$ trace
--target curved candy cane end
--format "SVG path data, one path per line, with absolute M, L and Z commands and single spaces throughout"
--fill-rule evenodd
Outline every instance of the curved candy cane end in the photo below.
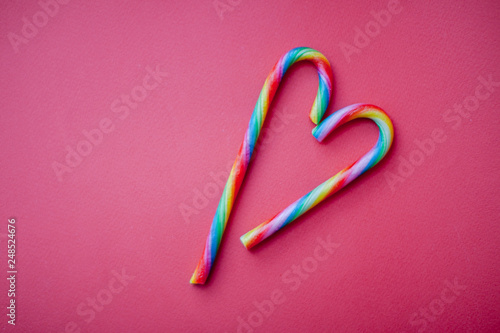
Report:
M 327 132 L 325 131 L 322 132 L 319 127 L 319 125 L 313 128 L 312 133 L 312 134 L 314 137 L 318 142 L 322 142 L 326 136 Z

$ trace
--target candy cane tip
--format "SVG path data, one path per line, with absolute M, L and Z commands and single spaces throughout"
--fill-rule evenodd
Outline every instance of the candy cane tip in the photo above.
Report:
M 311 116 L 309 117 L 312 122 L 316 125 L 318 125 L 319 121 L 319 120 L 316 115 L 317 114 L 312 113 L 314 114 L 309 115 Z
M 248 233 L 243 235 L 240 238 L 241 243 L 242 243 L 247 250 L 250 250 L 251 247 L 248 239 Z
M 205 284 L 206 279 L 207 278 L 203 276 L 198 272 L 194 272 L 190 280 L 190 284 L 197 285 L 201 285 Z
M 318 142 L 322 142 L 325 136 L 323 135 L 322 137 L 321 133 L 322 132 L 318 130 L 318 127 L 320 126 L 315 126 L 317 127 L 313 128 L 312 132 L 311 132 L 314 137 Z
M 190 284 L 198 284 L 198 283 L 195 279 L 194 275 L 193 275 L 190 280 Z
M 192 278 L 190 281 L 190 284 L 195 285 L 204 285 L 205 283 L 206 282 L 198 281 Z

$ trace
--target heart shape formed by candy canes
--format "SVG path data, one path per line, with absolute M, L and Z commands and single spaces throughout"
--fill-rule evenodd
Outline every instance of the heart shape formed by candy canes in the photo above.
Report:
M 208 235 L 203 254 L 190 280 L 191 284 L 204 284 L 214 263 L 231 210 L 247 169 L 271 102 L 286 71 L 292 64 L 304 60 L 310 61 L 318 68 L 319 84 L 318 92 L 310 113 L 310 119 L 317 125 L 313 130 L 313 135 L 318 141 L 322 141 L 326 136 L 336 128 L 349 121 L 358 118 L 370 118 L 378 125 L 380 133 L 378 141 L 370 151 L 350 166 L 344 169 L 317 187 L 271 219 L 263 223 L 241 237 L 242 243 L 249 249 L 279 230 L 334 193 L 344 187 L 356 178 L 379 162 L 387 153 L 392 143 L 393 137 L 393 126 L 391 121 L 381 108 L 368 104 L 355 104 L 337 111 L 323 121 L 319 123 L 329 103 L 332 91 L 332 72 L 328 60 L 319 52 L 309 48 L 300 47 L 291 50 L 281 57 L 274 67 L 266 80 L 255 107 L 244 139 L 232 168 L 222 195 Z

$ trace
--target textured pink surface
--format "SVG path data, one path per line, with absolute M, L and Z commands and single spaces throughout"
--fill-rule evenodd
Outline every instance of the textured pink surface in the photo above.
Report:
M 6 323 L 7 280 L 0 281 L 1 330 L 24 332 L 388 332 L 497 331 L 500 325 L 499 204 L 499 171 L 500 43 L 498 38 L 500 9 L 499 1 L 372 2 L 207 0 L 202 2 L 123 1 L 86 2 L 73 0 L 47 9 L 53 16 L 38 14 L 42 7 L 35 1 L 4 0 L 0 6 L 0 95 L 2 102 L 0 117 L 0 172 L 2 176 L 0 236 L 1 267 L 6 275 L 7 218 L 17 217 L 18 265 L 16 328 Z M 312 65 L 301 64 L 290 70 L 277 95 L 265 127 L 265 135 L 240 192 L 209 282 L 200 288 L 189 284 L 217 205 L 228 164 L 233 161 L 264 80 L 279 56 L 294 46 L 308 46 L 319 50 L 331 61 L 335 81 L 334 98 L 327 113 L 356 102 L 374 103 L 387 111 L 395 125 L 395 143 L 384 161 L 350 186 L 250 252 L 241 245 L 239 237 L 363 154 L 377 139 L 377 128 L 367 120 L 345 126 L 321 145 L 314 140 L 307 115 L 317 89 L 317 77 Z M 57 178 L 53 163 L 66 164 L 67 149 L 93 150 Z M 383 15 L 381 28 L 370 13 L 392 9 L 390 23 Z M 126 108 L 121 99 L 133 93 L 140 99 L 145 99 Z M 86 146 L 84 131 L 92 131 L 96 145 Z M 149 77 L 147 68 L 169 74 Z M 40 28 L 28 30 L 34 16 Z M 17 34 L 17 53 L 11 43 Z M 370 29 L 366 38 L 359 32 Z

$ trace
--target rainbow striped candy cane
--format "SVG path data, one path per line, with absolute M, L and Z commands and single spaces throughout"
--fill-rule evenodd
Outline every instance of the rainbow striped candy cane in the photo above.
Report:
M 202 256 L 190 280 L 191 284 L 204 284 L 214 263 L 230 213 L 247 169 L 271 102 L 284 75 L 290 66 L 299 61 L 307 60 L 313 63 L 317 68 L 319 79 L 319 88 L 314 102 L 310 112 L 310 118 L 316 125 L 320 121 L 329 103 L 332 92 L 332 72 L 329 62 L 321 53 L 310 48 L 300 47 L 291 50 L 281 57 L 271 71 L 264 84 L 253 112 L 244 139 L 232 168 L 223 192 L 210 229 Z
M 269 220 L 264 222 L 252 230 L 243 235 L 240 239 L 245 247 L 249 249 L 256 245 L 296 219 L 328 197 L 349 184 L 349 183 L 374 166 L 386 155 L 392 143 L 394 134 L 392 122 L 382 109 L 376 106 L 367 104 L 355 104 L 343 108 L 337 111 L 321 122 L 318 126 L 313 129 L 313 134 L 316 139 L 321 142 L 328 134 L 343 124 L 351 120 L 358 118 L 367 118 L 372 120 L 378 125 L 379 131 L 379 137 L 377 143 L 371 149 L 371 150 L 350 166 L 344 169 L 289 206 Z

